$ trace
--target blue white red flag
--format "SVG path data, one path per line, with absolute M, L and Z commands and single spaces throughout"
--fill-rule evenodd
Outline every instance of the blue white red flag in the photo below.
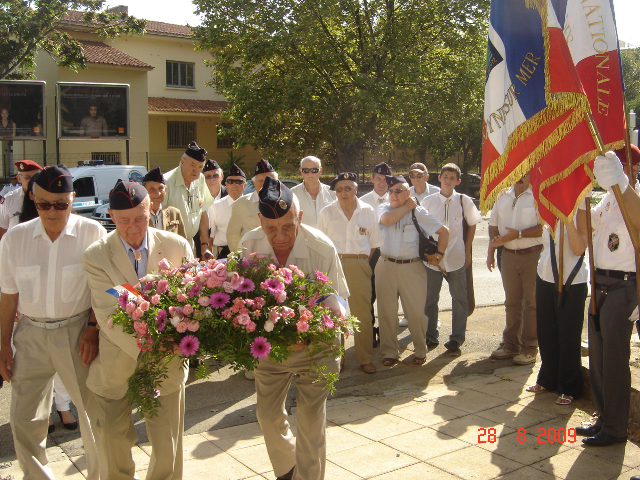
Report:
M 593 177 L 588 164 L 596 156 L 596 147 L 588 126 L 587 117 L 594 101 L 584 87 L 576 63 L 581 61 L 583 74 L 597 69 L 596 50 L 590 58 L 589 51 L 581 45 L 585 40 L 584 28 L 593 22 L 593 17 L 582 22 L 578 14 L 590 16 L 586 3 L 601 3 L 611 7 L 608 0 L 492 0 L 488 43 L 483 138 L 481 209 L 486 212 L 499 196 L 527 172 L 531 171 L 530 182 L 542 221 L 554 227 L 558 218 L 567 223 L 571 219 L 577 205 L 588 191 Z M 597 78 L 592 83 L 596 97 L 600 89 Z M 613 63 L 610 57 L 600 60 L 605 65 Z M 610 140 L 607 146 L 616 147 L 618 140 Z M 613 113 L 611 101 L 608 105 L 608 115 Z M 609 89 L 608 100 L 615 98 Z M 619 130 L 619 138 L 623 138 L 624 130 Z M 612 43 L 617 53 L 617 41 Z

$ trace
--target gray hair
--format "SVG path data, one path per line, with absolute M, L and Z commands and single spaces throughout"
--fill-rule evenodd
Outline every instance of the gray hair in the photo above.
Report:
M 276 179 L 278 179 L 278 173 L 274 171 L 275 172 L 267 172 L 265 173 L 269 173 L 273 174 L 273 178 Z M 254 179 L 255 179 L 256 175 L 254 175 L 251 179 L 252 183 Z M 261 172 L 264 173 L 266 172 Z
M 300 168 L 302 168 L 302 164 L 307 160 L 313 161 L 313 162 L 317 164 L 318 168 L 321 168 L 322 166 L 321 160 L 317 157 L 313 156 L 307 156 L 303 158 L 302 158 L 300 162 Z

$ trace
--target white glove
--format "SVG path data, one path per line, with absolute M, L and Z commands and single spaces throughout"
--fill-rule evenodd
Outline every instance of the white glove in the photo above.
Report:
M 639 312 L 638 307 L 637 305 L 629 318 L 630 321 L 633 322 L 639 320 Z
M 609 151 L 603 156 L 596 157 L 593 171 L 599 184 L 608 191 L 612 191 L 612 186 L 618 184 L 622 193 L 624 193 L 629 184 L 628 178 L 625 174 L 621 163 L 618 157 L 613 151 Z

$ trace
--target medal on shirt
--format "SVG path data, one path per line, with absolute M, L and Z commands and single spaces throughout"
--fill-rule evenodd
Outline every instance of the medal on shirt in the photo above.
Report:
M 611 233 L 609 236 L 608 243 L 608 247 L 611 252 L 612 252 L 616 251 L 619 247 L 619 237 L 616 233 Z
M 366 228 L 362 227 L 359 227 L 359 234 L 362 235 L 366 235 L 367 231 Z
M 383 197 L 379 197 L 378 199 L 378 203 L 381 204 L 384 202 L 384 198 Z

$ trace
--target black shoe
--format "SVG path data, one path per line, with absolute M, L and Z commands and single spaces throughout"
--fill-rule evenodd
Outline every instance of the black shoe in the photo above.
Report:
M 379 327 L 373 327 L 373 348 L 375 348 L 380 344 L 380 340 Z
M 580 426 L 575 429 L 577 435 L 582 436 L 588 437 L 592 437 L 599 433 L 600 432 L 602 427 L 597 424 L 595 424 L 588 427 L 586 427 Z
M 291 480 L 293 475 L 293 472 L 295 468 L 295 465 L 291 470 L 284 475 L 277 477 L 277 479 L 275 480 Z
M 640 475 L 635 475 L 631 477 L 630 476 L 630 480 L 640 480 Z
M 52 434 L 55 430 L 55 426 L 56 425 L 52 424 L 48 426 L 48 434 Z
M 69 423 L 64 423 L 64 422 L 62 418 L 61 413 L 60 411 L 57 411 L 58 414 L 62 423 L 63 423 L 63 427 L 68 430 L 76 430 L 78 427 L 78 421 L 73 422 Z
M 444 344 L 444 347 L 450 352 L 454 352 L 460 349 L 460 345 L 457 341 L 453 340 L 450 340 Z
M 604 432 L 600 432 L 595 435 L 591 437 L 585 438 L 582 441 L 584 445 L 596 447 L 606 446 L 610 446 L 619 443 L 624 443 L 627 441 L 627 437 L 615 437 Z
M 439 342 L 438 341 L 434 341 L 427 339 L 426 341 L 426 345 L 428 349 L 429 352 L 439 346 Z

